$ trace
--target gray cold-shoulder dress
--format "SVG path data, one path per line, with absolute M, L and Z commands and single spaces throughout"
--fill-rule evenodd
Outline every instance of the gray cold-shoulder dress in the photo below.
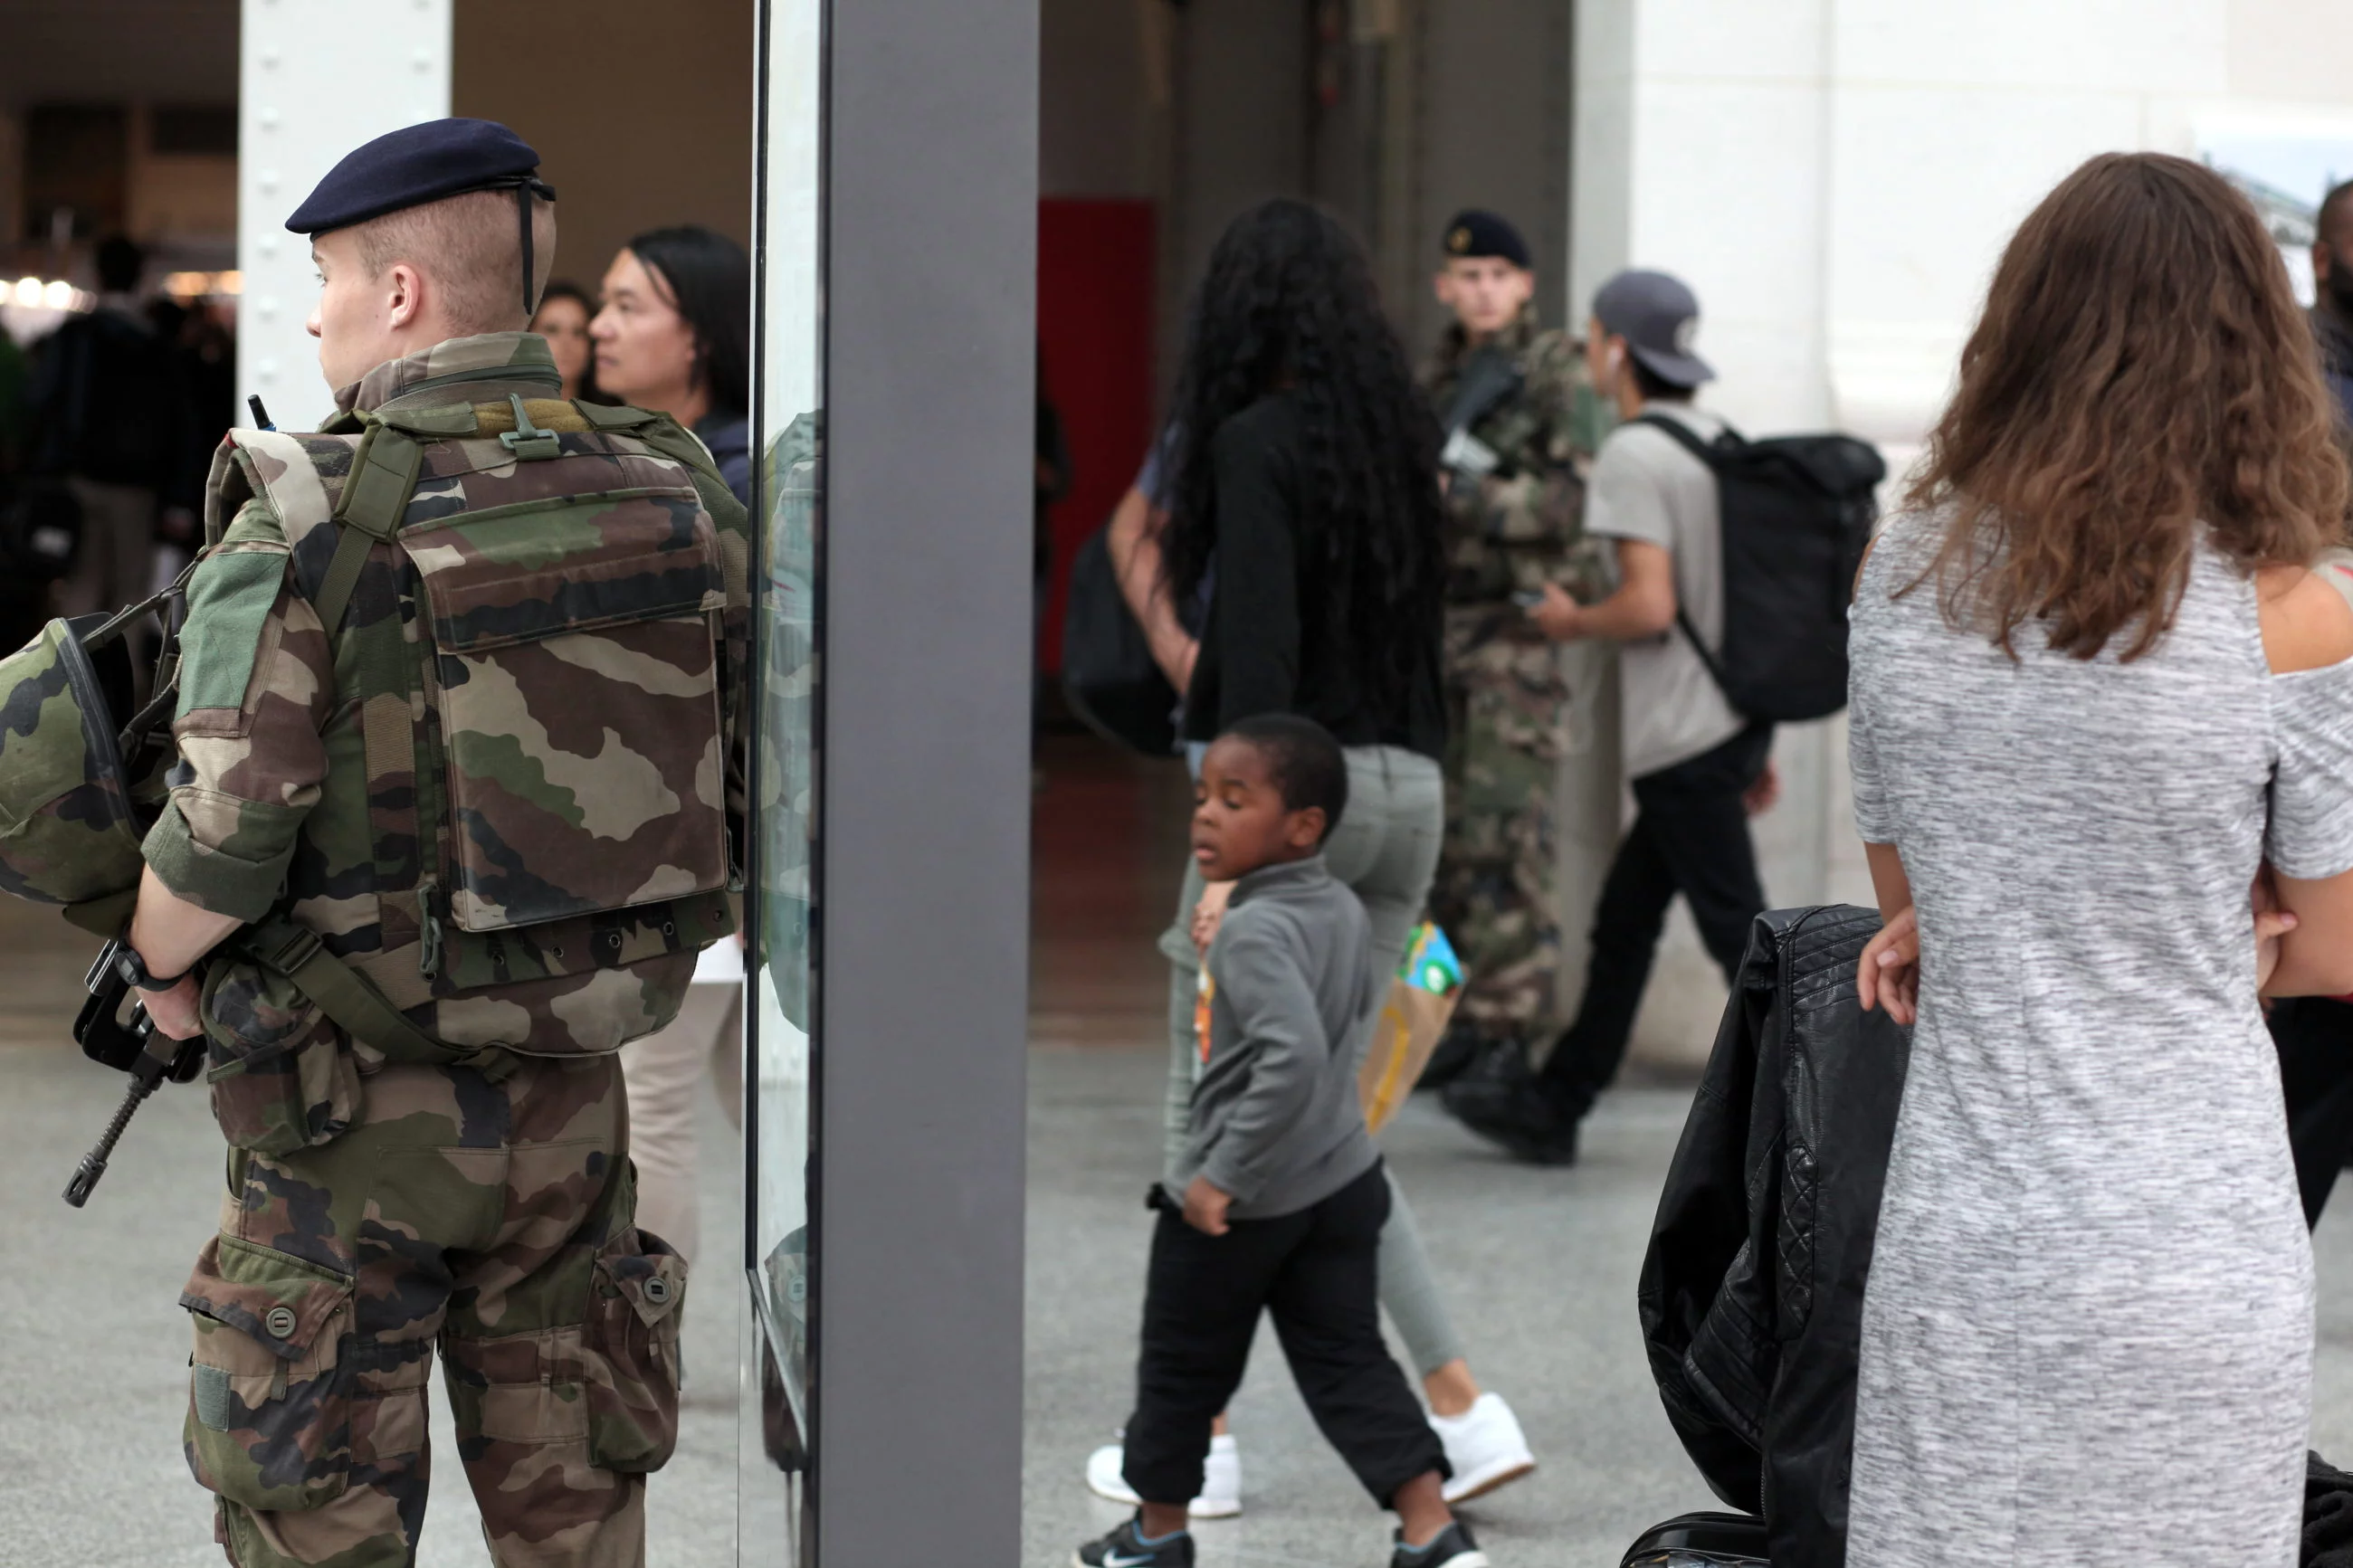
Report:
M 2295 1564 L 2314 1335 L 2312 1264 L 2290 1161 L 2275 1058 L 2257 1005 L 2249 886 L 2263 858 L 2298 879 L 2353 869 L 2353 664 L 2274 677 L 2264 661 L 2252 584 L 2210 549 L 2200 551 L 2172 631 L 2155 651 L 2131 663 L 2053 654 L 2028 628 L 2014 662 L 1982 636 L 1947 625 L 1933 584 L 1898 597 L 1933 554 L 1936 518 L 1894 519 L 1865 568 L 1853 615 L 1851 752 L 1857 824 L 1866 841 L 1900 847 L 1921 924 L 1921 1005 L 1864 1306 L 1847 1562 L 1858 1568 L 2285 1568 Z

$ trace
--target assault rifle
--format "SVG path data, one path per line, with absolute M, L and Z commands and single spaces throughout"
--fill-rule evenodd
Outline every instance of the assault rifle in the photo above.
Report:
M 84 979 L 89 996 L 73 1026 L 73 1036 L 89 1059 L 129 1074 L 132 1083 L 96 1145 L 82 1160 L 62 1196 L 70 1206 L 82 1208 L 102 1175 L 114 1149 L 140 1106 L 165 1080 L 183 1083 L 195 1079 L 205 1063 L 206 1045 L 201 1036 L 179 1042 L 159 1033 L 142 1005 L 132 997 L 131 978 L 115 961 L 125 946 L 120 936 L 107 944 Z

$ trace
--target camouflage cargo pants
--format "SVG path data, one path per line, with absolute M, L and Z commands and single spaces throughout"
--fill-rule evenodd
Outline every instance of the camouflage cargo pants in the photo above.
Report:
M 334 1142 L 280 1156 L 231 1151 L 221 1233 L 205 1247 L 183 1299 L 195 1327 L 185 1451 L 197 1479 L 218 1495 L 216 1535 L 239 1568 L 390 1568 L 413 1563 L 427 1489 L 427 1383 L 438 1343 L 465 1468 L 500 1568 L 631 1568 L 643 1563 L 643 1473 L 663 1463 L 675 1441 L 683 1260 L 635 1224 L 623 1085 L 615 1058 L 561 1059 L 506 1058 L 511 1072 L 393 1065 L 366 1079 L 361 1120 Z
M 1532 1042 L 1555 1021 L 1555 987 L 1562 951 L 1557 887 L 1555 796 L 1559 763 L 1566 751 L 1569 693 L 1551 645 L 1478 638 L 1450 616 L 1445 666 L 1450 722 L 1445 839 L 1430 900 L 1431 913 L 1456 947 L 1467 979 L 1455 1017 L 1483 1035 Z

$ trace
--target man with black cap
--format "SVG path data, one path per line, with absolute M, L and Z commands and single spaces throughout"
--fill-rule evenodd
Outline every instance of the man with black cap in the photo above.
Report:
M 491 1557 L 503 1568 L 642 1563 L 644 1479 L 675 1443 L 684 1260 L 636 1226 L 618 1047 L 675 1015 L 702 947 L 730 931 L 731 844 L 742 842 L 739 721 L 748 623 L 745 515 L 695 439 L 662 415 L 566 403 L 547 342 L 522 331 L 555 248 L 552 198 L 532 150 L 503 125 L 453 118 L 395 131 L 345 157 L 287 224 L 311 239 L 322 291 L 308 323 L 338 410 L 318 435 L 232 430 L 209 481 L 206 552 L 192 577 L 174 726 L 179 752 L 127 936 L 139 997 L 163 1034 L 206 1037 L 215 1115 L 231 1147 L 223 1221 L 181 1296 L 195 1331 L 185 1448 L 197 1479 L 216 1494 L 216 1537 L 240 1568 L 395 1568 L 413 1563 L 427 1493 L 426 1389 L 437 1348 Z
M 1778 787 L 1768 759 L 1772 727 L 1752 722 L 1731 708 L 1690 638 L 1721 648 L 1725 611 L 1719 502 L 1715 474 L 1670 433 L 1641 420 L 1664 417 L 1711 439 L 1723 423 L 1692 405 L 1694 390 L 1715 374 L 1692 350 L 1700 315 L 1696 298 L 1682 281 L 1662 272 L 1630 270 L 1612 278 L 1595 296 L 1586 350 L 1594 384 L 1624 420 L 1602 445 L 1587 489 L 1587 531 L 1615 542 L 1620 585 L 1605 598 L 1585 604 L 1551 586 L 1531 617 L 1553 641 L 1603 637 L 1620 644 L 1625 766 L 1639 810 L 1612 862 L 1595 913 L 1588 983 L 1578 1012 L 1535 1078 L 1506 1068 L 1448 1086 L 1445 1102 L 1465 1123 L 1521 1158 L 1542 1163 L 1573 1163 L 1580 1120 L 1621 1063 L 1671 900 L 1683 895 L 1711 955 L 1730 979 L 1763 900 L 1746 818 L 1769 805 Z
M 1527 606 L 1548 590 L 1597 598 L 1606 584 L 1606 564 L 1580 524 L 1597 415 L 1575 341 L 1540 327 L 1533 303 L 1535 279 L 1526 244 L 1509 222 L 1493 213 L 1466 209 L 1447 226 L 1435 292 L 1455 312 L 1425 383 L 1444 430 L 1449 567 L 1443 665 L 1450 707 L 1446 836 L 1430 905 L 1461 955 L 1467 983 L 1448 1039 L 1425 1079 L 1440 1083 L 1496 1050 L 1518 1058 L 1551 1025 L 1561 945 L 1554 810 L 1557 765 L 1566 750 L 1571 694 L 1556 648 L 1530 617 Z

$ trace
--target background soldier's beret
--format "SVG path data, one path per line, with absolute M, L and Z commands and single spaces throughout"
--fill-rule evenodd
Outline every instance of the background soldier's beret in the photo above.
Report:
M 1532 268 L 1533 263 L 1526 243 L 1513 225 L 1498 215 L 1480 209 L 1467 209 L 1457 214 L 1446 227 L 1443 242 L 1444 253 L 1451 258 L 1495 258 L 1504 259 L 1522 268 Z
M 519 189 L 552 200 L 555 192 L 535 178 L 539 159 L 534 150 L 512 130 L 492 121 L 453 117 L 411 125 L 380 136 L 349 153 L 331 170 L 284 226 L 293 234 L 316 235 L 447 197 L 480 190 Z

